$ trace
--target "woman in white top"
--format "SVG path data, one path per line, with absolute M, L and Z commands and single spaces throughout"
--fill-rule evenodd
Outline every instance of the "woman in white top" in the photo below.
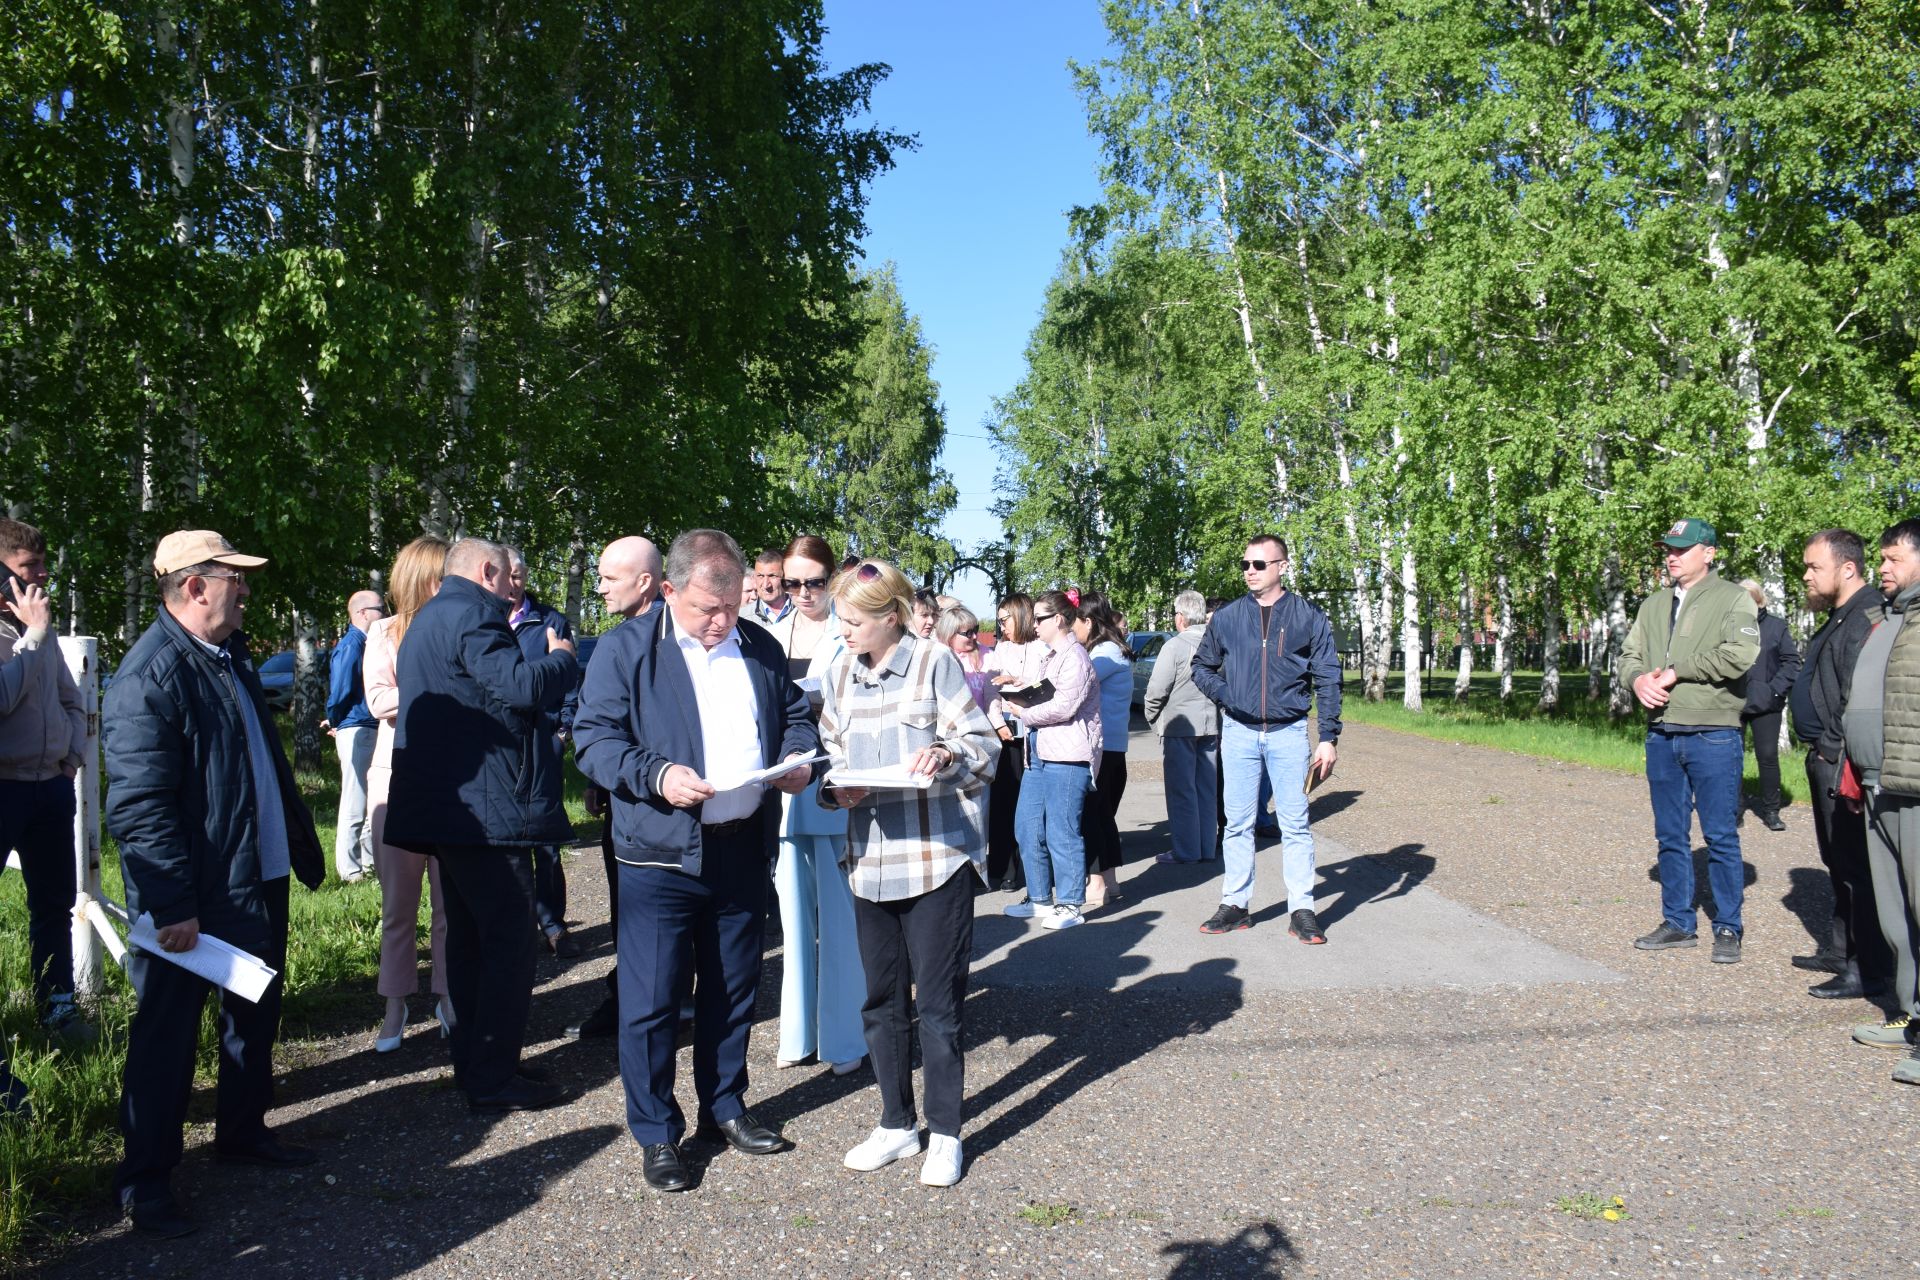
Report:
M 395 675 L 398 648 L 416 611 L 437 592 L 449 543 L 437 537 L 422 536 L 401 549 L 389 579 L 395 613 L 369 627 L 363 664 L 363 681 L 368 708 L 378 721 L 376 744 L 368 775 L 369 810 L 376 869 L 381 887 L 382 919 L 377 992 L 386 998 L 385 1018 L 374 1045 L 377 1052 L 388 1053 L 400 1047 L 407 1018 L 407 1000 L 418 988 L 417 920 L 423 873 L 430 879 L 432 990 L 438 998 L 436 1009 L 444 1038 L 454 1019 L 449 1003 L 444 951 L 446 921 L 437 865 L 433 858 L 387 844 L 384 839 L 396 722 L 400 701 Z
M 782 797 L 781 836 L 774 877 L 783 934 L 783 969 L 777 1066 L 790 1068 L 815 1057 L 841 1075 L 858 1068 L 866 1053 L 861 1011 L 867 990 L 859 954 L 852 895 L 840 864 L 847 832 L 846 813 L 819 805 L 817 781 L 800 794 Z M 784 619 L 767 625 L 786 651 L 794 680 L 812 682 L 809 694 L 818 715 L 820 677 L 845 647 L 829 591 L 835 557 L 823 538 L 802 534 L 787 546 L 783 566 L 784 587 L 796 605 Z
M 1025 875 L 1014 827 L 1025 764 L 1025 745 L 1018 706 L 997 698 L 989 709 L 1007 728 L 990 794 L 987 872 L 989 886 L 1007 893 L 1024 888 Z M 996 614 L 995 642 L 981 662 L 994 685 L 1027 685 L 1039 681 L 1051 650 L 1036 638 L 1032 598 L 1021 592 L 1000 599 Z

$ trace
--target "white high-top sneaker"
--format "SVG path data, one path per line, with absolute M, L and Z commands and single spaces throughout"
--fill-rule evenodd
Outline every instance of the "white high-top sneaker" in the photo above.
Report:
M 961 1179 L 963 1165 L 963 1153 L 959 1137 L 931 1133 L 919 1180 L 925 1185 L 939 1187 L 952 1186 Z

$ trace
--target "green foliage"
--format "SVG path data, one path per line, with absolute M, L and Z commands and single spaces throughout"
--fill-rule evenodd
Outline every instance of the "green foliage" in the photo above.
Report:
M 792 504 L 788 527 L 819 532 L 838 553 L 890 558 L 913 577 L 928 577 L 954 550 L 939 534 L 939 525 L 958 499 L 951 477 L 936 463 L 945 435 L 945 416 L 931 372 L 932 350 L 924 343 L 918 320 L 906 311 L 891 264 L 877 272 L 860 275 L 851 304 L 851 322 L 858 339 L 829 372 L 837 389 L 806 411 L 769 447 L 769 472 L 778 492 Z
M 1076 73 L 1107 162 L 1104 200 L 1076 217 L 1076 235 L 1029 346 L 1026 375 L 997 414 L 1009 497 L 1003 509 L 1028 583 L 1092 579 L 1142 617 L 1179 586 L 1233 592 L 1240 538 L 1273 525 L 1297 541 L 1295 585 L 1375 642 L 1366 664 L 1384 668 L 1405 590 L 1422 629 L 1448 639 L 1508 607 L 1518 615 L 1508 652 L 1554 610 L 1575 629 L 1604 621 L 1614 554 L 1629 594 L 1654 586 L 1653 534 L 1682 513 L 1719 525 L 1730 571 L 1760 577 L 1786 604 L 1803 536 L 1836 522 L 1872 532 L 1908 508 L 1920 470 L 1919 246 L 1913 153 L 1920 148 L 1920 94 L 1911 6 L 1892 0 L 1853 5 L 1639 3 L 1480 5 L 1464 0 L 1404 0 L 1366 7 L 1311 0 L 1109 0 L 1110 58 Z
M 274 561 L 258 585 L 253 630 L 292 632 L 297 614 L 329 618 L 420 529 L 501 535 L 524 544 L 543 592 L 576 600 L 589 551 L 613 536 L 716 522 L 751 543 L 785 529 L 783 506 L 765 504 L 767 445 L 839 388 L 858 290 L 850 273 L 867 186 L 909 139 L 856 123 L 885 67 L 825 70 L 819 0 L 568 5 L 546 0 L 432 0 L 409 7 L 210 4 L 179 13 L 138 5 L 29 0 L 1 16 L 0 95 L 0 298 L 6 502 L 62 550 L 63 601 L 71 626 L 127 643 L 153 603 L 142 560 L 165 529 L 208 525 Z

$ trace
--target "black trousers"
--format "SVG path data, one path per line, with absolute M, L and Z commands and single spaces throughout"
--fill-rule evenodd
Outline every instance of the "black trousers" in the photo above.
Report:
M 619 927 L 618 864 L 614 855 L 612 829 L 611 799 L 602 831 L 600 842 L 608 888 L 610 934 L 617 946 Z M 606 999 L 618 1009 L 618 963 L 608 971 L 605 981 L 607 990 Z
M 458 1019 L 451 1036 L 450 1048 L 456 1084 L 471 1096 L 485 1096 L 502 1090 L 513 1080 L 523 1045 L 536 969 L 531 860 L 527 848 L 448 845 L 434 848 L 441 868 L 447 925 L 445 946 L 449 995 Z
M 1743 719 L 1751 739 L 1751 747 L 1757 763 L 1759 779 L 1759 793 L 1754 808 L 1761 814 L 1776 814 L 1781 806 L 1781 778 L 1779 760 L 1779 745 L 1783 712 L 1776 711 Z
M 1012 873 L 1018 878 L 1022 875 L 1015 826 L 1015 818 L 1024 770 L 1024 743 L 1020 737 L 1002 744 L 999 763 L 989 791 L 989 803 L 987 877 L 989 885 L 998 886 Z
M 54 993 L 72 993 L 72 912 L 78 886 L 74 845 L 75 783 L 58 773 L 50 779 L 34 782 L 0 781 L 0 867 L 7 850 L 17 850 L 25 883 L 30 953 L 36 1001 L 42 1007 Z
M 128 970 L 139 1001 L 130 1027 L 119 1119 L 126 1149 L 113 1181 L 122 1204 L 161 1198 L 167 1194 L 170 1174 L 180 1161 L 204 1004 L 210 991 L 219 997 L 219 1052 L 216 1100 L 216 1143 L 244 1145 L 264 1136 L 273 1093 L 272 1050 L 280 1024 L 288 913 L 288 878 L 282 877 L 261 886 L 269 917 L 269 938 L 255 954 L 278 973 L 257 1003 L 221 989 L 172 963 L 136 952 L 129 954 Z M 239 946 L 246 940 L 225 938 Z
M 1128 783 L 1125 752 L 1103 751 L 1092 794 L 1088 798 L 1083 813 L 1082 828 L 1085 841 L 1088 874 L 1116 869 L 1123 861 L 1117 822 L 1117 810 Z
M 620 864 L 622 910 L 618 913 L 619 1057 L 630 1131 L 641 1146 L 680 1141 L 687 1127 L 674 1093 L 677 1030 L 689 968 L 696 975 L 693 1059 L 694 1086 L 702 1114 L 721 1123 L 738 1117 L 745 1108 L 748 1044 L 761 971 L 769 856 L 762 826 L 756 817 L 737 829 L 704 828 L 702 868 L 698 876 L 665 867 Z
M 931 1133 L 959 1137 L 964 1099 L 963 1015 L 972 945 L 974 872 L 964 865 L 942 885 L 917 897 L 880 903 L 855 897 L 856 928 L 868 993 L 862 1011 L 863 1029 L 883 1106 L 881 1125 L 895 1130 L 917 1127 L 912 1076 L 911 1031 L 916 1005 L 923 1061 L 926 1117 Z
M 566 882 L 561 849 L 557 846 L 535 846 L 533 850 L 532 875 L 536 923 L 543 932 L 548 933 L 564 929 L 566 917 Z
M 1857 971 L 1864 982 L 1871 984 L 1892 981 L 1894 961 L 1878 919 L 1867 856 L 1865 815 L 1851 812 L 1844 802 L 1831 794 L 1840 774 L 1840 765 L 1827 763 L 1812 749 L 1805 757 L 1813 822 L 1819 854 L 1830 875 L 1834 902 L 1830 939 L 1822 941 L 1820 949 L 1844 955 L 1849 971 Z

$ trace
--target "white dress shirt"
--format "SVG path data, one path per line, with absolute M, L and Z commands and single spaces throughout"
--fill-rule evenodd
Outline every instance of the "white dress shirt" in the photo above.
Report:
M 766 766 L 758 727 L 758 704 L 736 629 L 710 651 L 695 637 L 681 633 L 675 627 L 675 637 L 694 689 L 704 750 L 704 778 L 711 782 L 755 773 Z M 719 792 L 701 806 L 701 823 L 713 825 L 751 816 L 762 802 L 764 784 L 755 783 Z

